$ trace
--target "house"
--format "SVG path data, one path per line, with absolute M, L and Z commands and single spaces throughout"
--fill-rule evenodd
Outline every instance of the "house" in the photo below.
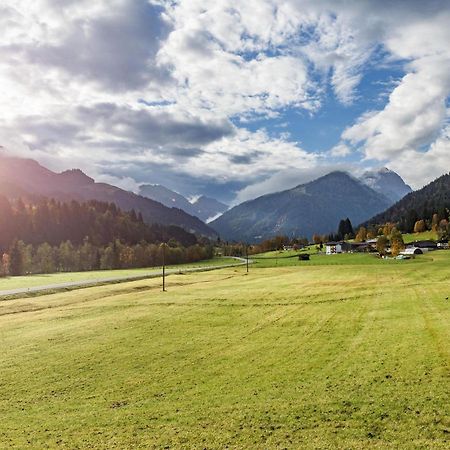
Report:
M 354 252 L 372 252 L 376 251 L 376 239 L 374 243 L 369 241 L 358 243 L 357 242 L 351 243 L 351 251 Z
M 326 243 L 325 244 L 326 250 L 326 254 L 328 255 L 342 253 L 342 242 L 328 242 Z
M 337 242 L 329 242 L 325 243 L 326 250 L 326 254 L 329 255 L 352 251 L 351 250 L 351 244 L 348 243 L 344 241 L 339 241 Z
M 424 240 L 420 241 L 415 241 L 408 245 L 414 247 L 419 248 L 426 251 L 436 250 L 437 248 L 437 244 L 435 241 L 431 240 Z

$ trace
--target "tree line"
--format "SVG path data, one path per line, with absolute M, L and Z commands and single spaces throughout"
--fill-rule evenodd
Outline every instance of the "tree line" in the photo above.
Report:
M 0 275 L 18 275 L 30 273 L 41 273 L 147 267 L 162 264 L 162 250 L 161 243 L 165 243 L 166 263 L 171 264 L 186 263 L 211 258 L 214 251 L 208 240 L 200 240 L 194 235 L 177 226 L 148 225 L 143 221 L 142 216 L 132 211 L 126 213 L 113 204 L 98 201 L 80 202 L 72 201 L 68 203 L 44 199 L 35 204 L 25 204 L 22 200 L 10 201 L 0 195 Z
M 295 251 L 308 245 L 308 239 L 304 237 L 291 238 L 284 235 L 278 235 L 271 238 L 267 239 L 257 244 L 248 245 L 241 242 L 237 243 L 235 242 L 231 243 L 218 241 L 217 245 L 221 247 L 224 256 L 232 256 L 245 257 L 247 254 L 252 255 L 272 251 L 281 250 L 286 246 L 292 247 Z

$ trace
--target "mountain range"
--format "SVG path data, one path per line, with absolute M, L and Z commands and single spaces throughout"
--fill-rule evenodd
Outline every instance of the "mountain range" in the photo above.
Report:
M 141 185 L 139 193 L 143 196 L 159 202 L 168 207 L 175 207 L 181 209 L 189 214 L 197 217 L 206 222 L 222 213 L 228 209 L 228 205 L 206 196 L 202 196 L 191 202 L 184 196 L 161 185 Z
M 41 196 L 63 201 L 75 200 L 79 201 L 96 200 L 115 204 L 124 211 L 134 210 L 141 213 L 145 222 L 150 224 L 157 223 L 164 225 L 177 225 L 190 232 L 212 238 L 216 236 L 215 232 L 198 218 L 193 216 L 178 208 L 169 208 L 160 203 L 150 199 L 105 183 L 98 183 L 78 169 L 70 170 L 60 173 L 56 173 L 42 166 L 37 162 L 31 159 L 25 159 L 7 156 L 2 154 L 0 158 L 0 193 L 9 198 L 35 198 Z
M 398 224 L 401 230 L 407 232 L 412 232 L 415 221 L 420 219 L 431 220 L 433 214 L 438 214 L 440 219 L 444 218 L 448 219 L 450 208 L 450 174 L 444 174 L 421 189 L 410 193 L 400 200 L 391 206 L 386 210 L 366 221 L 363 225 L 381 225 L 389 222 Z
M 265 195 L 237 205 L 209 224 L 219 233 L 222 239 L 231 240 L 245 240 L 253 242 L 278 234 L 311 237 L 313 233 L 325 234 L 335 231 L 340 220 L 347 217 L 356 225 L 391 206 L 394 198 L 402 195 L 401 184 L 397 182 L 399 177 L 403 184 L 403 192 L 411 190 L 398 175 L 386 169 L 382 169 L 376 173 L 367 173 L 359 180 L 344 172 L 336 171 L 310 182 L 285 191 Z
M 405 183 L 401 177 L 395 172 L 384 167 L 377 170 L 367 171 L 359 178 L 362 182 L 377 192 L 385 196 L 393 203 L 398 201 L 412 191 L 411 187 Z
M 183 196 L 162 186 L 142 185 L 139 195 L 105 183 L 99 183 L 78 169 L 56 173 L 42 166 L 34 160 L 18 158 L 0 154 L 0 193 L 9 198 L 29 198 L 46 197 L 64 201 L 76 200 L 80 201 L 97 200 L 115 204 L 124 211 L 134 210 L 141 213 L 145 222 L 179 226 L 190 232 L 214 239 L 218 234 L 225 240 L 245 240 L 252 242 L 278 234 L 311 237 L 314 232 L 322 234 L 334 232 L 341 218 L 349 217 L 353 224 L 362 223 L 384 211 L 411 190 L 396 173 L 384 168 L 377 171 L 366 172 L 359 180 L 344 172 L 333 172 L 313 181 L 285 191 L 265 195 L 238 205 L 227 211 L 227 205 L 204 195 L 191 203 Z M 225 212 L 207 225 L 201 222 Z

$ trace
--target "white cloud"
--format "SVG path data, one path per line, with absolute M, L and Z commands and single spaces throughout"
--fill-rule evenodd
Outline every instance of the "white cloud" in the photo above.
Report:
M 432 142 L 444 125 L 447 115 L 445 103 L 450 91 L 450 55 L 424 57 L 409 64 L 411 72 L 404 76 L 401 82 L 392 92 L 387 105 L 382 111 L 366 114 L 353 126 L 343 132 L 343 138 L 354 144 L 363 141 L 365 154 L 368 158 L 383 159 L 394 157 L 404 152 L 417 149 Z
M 392 160 L 400 172 L 414 173 L 412 184 L 417 186 L 419 176 L 430 181 L 430 176 L 424 176 L 423 165 L 419 168 L 413 161 L 428 159 L 426 167 L 436 167 L 437 153 L 434 149 L 438 141 L 442 147 L 442 138 L 434 142 L 445 126 L 449 116 L 446 104 L 450 91 L 450 49 L 448 45 L 450 41 L 450 14 L 449 10 L 431 8 L 428 14 L 422 16 L 418 14 L 412 17 L 410 11 L 405 11 L 405 20 L 385 29 L 383 34 L 385 47 L 389 50 L 391 59 L 406 60 L 405 69 L 407 73 L 390 94 L 388 103 L 383 110 L 366 112 L 355 124 L 344 131 L 342 137 L 352 144 L 360 144 L 367 159 Z M 410 160 L 408 171 L 401 167 L 400 161 L 405 164 Z M 432 1 L 431 7 L 437 3 Z
M 428 150 L 423 152 L 410 150 L 404 152 L 390 162 L 390 167 L 401 175 L 405 180 L 409 184 L 415 189 L 418 189 L 442 175 L 444 173 L 448 173 L 450 169 L 450 126 L 447 125 L 443 130 L 440 135 L 430 146 Z
M 450 91 L 449 8 L 445 1 L 418 1 L 270 0 L 218 0 L 210 3 L 202 0 L 114 0 L 108 1 L 4 0 L 0 8 L 0 144 L 16 153 L 35 157 L 54 168 L 81 167 L 101 177 L 117 176 L 117 170 L 142 167 L 141 178 L 149 164 L 175 176 L 214 180 L 218 183 L 239 183 L 251 186 L 239 193 L 238 199 L 283 184 L 276 180 L 289 180 L 306 167 L 310 173 L 321 162 L 319 157 L 292 140 L 289 128 L 277 138 L 265 130 L 250 132 L 243 126 L 257 117 L 269 118 L 281 115 L 289 108 L 311 115 L 318 113 L 329 91 L 348 108 L 359 99 L 358 86 L 366 71 L 384 54 L 381 63 L 401 65 L 405 73 L 398 85 L 393 86 L 385 109 L 366 112 L 342 133 L 342 141 L 327 153 L 335 158 L 349 156 L 356 146 L 369 159 L 386 160 L 414 185 L 447 167 L 448 133 L 444 132 L 448 119 L 446 104 Z M 134 189 L 132 178 L 115 181 Z M 117 168 L 115 176 L 108 172 L 112 165 Z
M 351 149 L 345 144 L 341 142 L 340 143 L 333 147 L 330 151 L 330 155 L 334 157 L 343 157 L 347 156 L 351 153 Z

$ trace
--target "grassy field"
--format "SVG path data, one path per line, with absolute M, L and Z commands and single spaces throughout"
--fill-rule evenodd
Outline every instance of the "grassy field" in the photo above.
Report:
M 424 231 L 426 232 L 416 233 L 403 234 L 403 239 L 405 243 L 409 243 L 414 241 L 425 240 L 436 240 L 438 236 L 436 232 L 432 231 Z
M 103 279 L 105 278 L 143 276 L 149 272 L 162 268 L 160 267 L 148 267 L 148 268 L 117 270 L 104 270 L 84 272 L 76 272 L 32 275 L 13 277 L 0 278 L 0 290 L 6 290 L 27 287 L 35 287 L 68 282 L 73 282 L 89 280 Z M 187 264 L 175 265 L 166 266 L 170 269 L 222 265 L 236 263 L 234 258 L 216 258 Z
M 433 257 L 429 255 L 422 256 L 413 260 L 404 260 L 400 261 L 393 259 L 382 260 L 374 254 L 366 253 L 342 254 L 331 255 L 310 253 L 310 261 L 299 261 L 297 257 L 285 257 L 281 256 L 277 258 L 263 258 L 254 260 L 255 267 L 263 268 L 274 267 L 305 267 L 318 265 L 323 266 L 345 265 L 347 266 L 388 265 L 394 265 L 417 264 L 425 263 L 433 261 Z
M 271 267 L 252 266 L 247 276 L 243 267 L 204 273 L 170 276 L 166 293 L 160 292 L 160 280 L 148 280 L 86 289 L 35 298 L 0 302 L 0 418 L 0 448 L 28 448 L 113 449 L 149 448 L 354 449 L 447 449 L 450 441 L 450 274 L 450 252 L 442 251 L 409 261 L 384 261 L 362 256 L 359 260 L 335 256 L 325 257 L 321 263 Z

